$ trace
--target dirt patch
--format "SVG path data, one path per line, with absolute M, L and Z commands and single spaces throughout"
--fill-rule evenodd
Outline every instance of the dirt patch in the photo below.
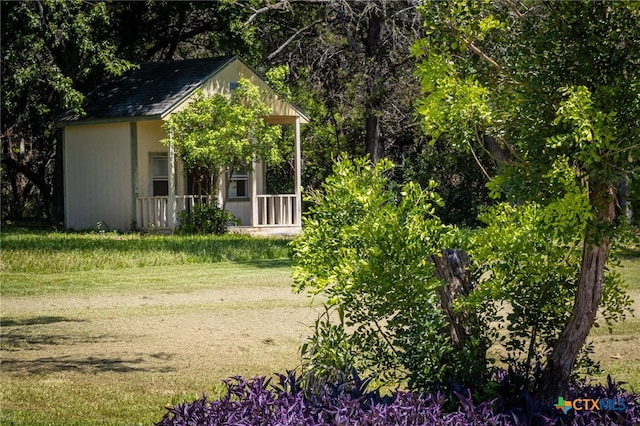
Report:
M 269 374 L 264 368 L 293 368 L 297 361 L 296 350 L 308 332 L 308 326 L 316 317 L 315 309 L 304 296 L 293 295 L 288 287 L 257 287 L 247 287 L 202 290 L 186 293 L 140 295 L 116 295 L 6 298 L 2 299 L 2 374 L 45 374 L 69 372 L 91 374 L 106 372 L 129 372 L 174 373 L 186 376 L 198 376 L 208 371 L 227 371 L 229 375 L 254 370 L 253 374 Z

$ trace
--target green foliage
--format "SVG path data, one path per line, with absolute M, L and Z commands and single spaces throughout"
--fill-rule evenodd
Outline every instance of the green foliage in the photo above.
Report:
M 214 204 L 196 204 L 189 210 L 183 210 L 178 213 L 178 223 L 177 232 L 187 234 L 210 234 L 221 235 L 227 232 L 228 223 L 233 219 L 233 215 Z
M 451 143 L 462 145 L 474 140 L 487 150 L 484 138 L 489 135 L 510 152 L 508 164 L 501 169 L 507 193 L 520 199 L 527 197 L 532 200 L 549 199 L 544 175 L 559 157 L 566 156 L 574 161 L 575 171 L 590 180 L 616 184 L 622 177 L 637 173 L 638 139 L 638 119 L 640 112 L 639 33 L 640 9 L 623 2 L 560 2 L 549 8 L 539 1 L 505 5 L 501 2 L 485 1 L 471 2 L 427 2 L 422 9 L 428 34 L 412 51 L 423 60 L 416 70 L 425 94 L 417 103 L 423 127 L 433 137 L 447 137 Z
M 344 311 L 340 308 L 333 310 L 325 306 L 325 310 L 315 321 L 312 329 L 312 333 L 301 347 L 300 352 L 302 360 L 302 370 L 305 377 L 306 389 L 313 391 L 320 391 L 326 384 L 344 383 L 348 382 L 353 372 L 360 370 L 351 347 L 349 334 L 345 328 Z M 333 312 L 337 313 L 338 319 L 336 320 Z
M 468 383 L 472 380 L 480 380 L 485 367 L 483 358 L 468 356 L 474 352 L 471 347 L 456 351 L 443 331 L 445 323 L 435 291 L 443 285 L 434 275 L 434 267 L 429 256 L 439 254 L 442 249 L 454 245 L 456 234 L 453 228 L 444 225 L 433 212 L 442 199 L 434 192 L 434 183 L 424 190 L 414 183 L 406 184 L 399 195 L 387 189 L 389 182 L 385 176 L 393 167 L 386 159 L 373 166 L 367 158 L 353 161 L 341 160 L 334 166 L 334 174 L 326 180 L 321 191 L 315 192 L 309 197 L 313 205 L 306 220 L 303 234 L 294 241 L 294 285 L 296 291 L 306 290 L 310 293 L 326 295 L 329 306 L 335 306 L 343 313 L 348 336 L 348 346 L 355 365 L 380 375 L 380 379 L 390 384 L 407 381 L 412 388 L 424 390 L 454 380 Z
M 14 218 L 27 217 L 51 217 L 54 197 L 54 169 L 56 165 L 56 151 L 62 153 L 56 135 L 55 118 L 67 108 L 80 112 L 85 90 L 106 76 L 119 75 L 133 65 L 117 57 L 115 44 L 103 36 L 111 24 L 107 4 L 103 2 L 88 3 L 77 0 L 67 1 L 48 0 L 39 2 L 3 2 L 1 13 L 2 66 L 1 70 L 2 92 L 1 108 L 2 122 L 2 215 Z M 57 165 L 61 169 L 61 161 Z
M 496 202 L 490 198 L 487 186 L 488 179 L 467 146 L 455 146 L 442 138 L 419 146 L 418 151 L 404 158 L 402 168 L 402 180 L 406 182 L 413 181 L 425 186 L 431 180 L 438 182 L 438 192 L 444 202 L 444 206 L 436 206 L 436 214 L 446 223 L 461 226 L 475 227 L 481 225 L 478 216 L 482 209 Z M 491 175 L 496 174 L 496 169 L 488 155 L 482 151 L 478 151 L 478 156 L 483 168 Z
M 506 350 L 502 361 L 530 375 L 532 365 L 544 362 L 571 314 L 579 276 L 582 253 L 582 235 L 592 215 L 590 206 L 586 196 L 577 185 L 563 197 L 545 206 L 535 203 L 524 203 L 520 205 L 502 203 L 487 210 L 481 217 L 486 226 L 472 235 L 470 245 L 470 254 L 475 267 L 475 275 L 479 278 L 478 287 L 467 302 L 490 308 L 500 328 L 495 330 L 493 338 Z M 624 318 L 630 302 L 624 291 L 624 285 L 618 273 L 609 269 L 604 276 L 605 284 L 601 312 L 608 325 Z M 582 365 L 590 363 L 586 352 Z
M 522 364 L 525 371 L 535 362 L 541 362 L 570 315 L 580 261 L 581 244 L 569 222 L 563 224 L 564 228 L 554 227 L 554 233 L 559 234 L 554 238 L 548 231 L 550 224 L 545 224 L 546 210 L 537 204 L 526 204 L 517 207 L 504 203 L 490 209 L 482 216 L 488 226 L 480 231 L 473 238 L 471 254 L 479 276 L 485 276 L 474 296 L 495 303 L 495 308 L 500 310 L 498 318 L 504 317 L 504 334 L 499 338 L 506 351 L 505 361 L 511 365 Z
M 161 141 L 166 145 L 173 143 L 186 168 L 191 171 L 199 171 L 202 175 L 210 177 L 212 181 L 217 182 L 222 172 L 227 170 L 229 175 L 241 167 L 250 167 L 254 159 L 262 160 L 269 164 L 274 164 L 282 161 L 278 143 L 280 139 L 281 131 L 279 126 L 269 126 L 264 119 L 272 110 L 262 101 L 259 88 L 246 79 L 241 79 L 238 86 L 229 97 L 221 94 L 206 96 L 201 92 L 186 108 L 172 115 L 168 121 L 163 125 L 169 137 Z
M 427 134 L 436 139 L 447 133 L 449 138 L 455 143 L 467 143 L 476 139 L 478 127 L 483 128 L 492 122 L 492 113 L 488 103 L 488 89 L 482 86 L 473 75 L 464 77 L 460 76 L 453 65 L 445 56 L 431 52 L 425 60 L 418 64 L 416 72 L 420 79 L 423 92 L 429 94 L 420 98 L 416 104 L 417 113 L 421 116 L 421 125 Z
M 286 65 L 281 65 L 269 69 L 266 73 L 265 76 L 270 86 L 274 88 L 278 93 L 284 97 L 284 99 L 291 100 L 292 93 L 290 88 L 286 81 L 288 76 L 290 75 L 290 68 Z
M 572 315 L 550 312 L 558 321 L 564 321 L 563 327 L 545 329 L 531 322 L 529 332 L 547 334 L 542 344 L 552 346 L 540 388 L 548 400 L 567 386 L 572 367 L 594 321 L 603 290 L 602 282 L 607 283 L 605 261 L 592 266 L 594 258 L 607 260 L 610 241 L 615 235 L 615 192 L 620 182 L 638 174 L 638 162 L 634 160 L 640 151 L 640 24 L 640 8 L 633 2 L 599 2 L 581 1 L 549 3 L 544 1 L 507 2 L 482 0 L 470 1 L 426 2 L 421 9 L 428 29 L 428 36 L 416 46 L 415 51 L 424 61 L 417 71 L 425 92 L 419 108 L 426 131 L 434 137 L 446 137 L 460 145 L 473 140 L 501 163 L 499 174 L 491 184 L 492 196 L 505 195 L 514 203 L 543 210 L 546 218 L 532 219 L 538 232 L 547 231 L 551 255 L 557 247 L 579 247 L 583 253 L 575 255 L 580 278 L 554 270 L 556 263 L 569 260 L 571 251 L 550 257 L 549 281 L 559 288 L 569 279 L 576 289 Z M 535 273 L 548 261 L 543 257 L 529 264 L 532 259 L 521 257 L 538 248 L 524 245 L 522 255 L 513 254 L 519 263 L 504 269 L 514 271 L 531 277 L 529 283 L 547 282 Z M 574 182 L 568 187 L 549 177 L 561 169 L 565 179 Z M 545 285 L 534 286 L 533 294 L 545 298 Z M 536 344 L 532 344 L 526 359 L 535 359 Z M 527 350 L 514 344 L 514 351 Z
M 580 170 L 590 174 L 591 178 L 597 179 L 601 177 L 605 179 L 611 179 L 613 175 L 622 178 L 619 171 L 611 168 L 616 164 L 633 163 L 633 151 L 625 148 L 625 142 L 618 128 L 623 124 L 616 121 L 616 111 L 606 113 L 598 109 L 594 104 L 592 94 L 588 88 L 584 86 L 562 88 L 564 98 L 557 109 L 557 115 L 553 125 L 569 128 L 569 133 L 553 135 L 549 139 L 549 146 L 561 152 L 567 152 L 572 153 L 572 158 Z

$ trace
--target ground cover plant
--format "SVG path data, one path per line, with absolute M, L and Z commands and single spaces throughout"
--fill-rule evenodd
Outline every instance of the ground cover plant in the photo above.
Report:
M 382 397 L 378 391 L 367 391 L 367 381 L 362 381 L 355 374 L 351 382 L 333 384 L 316 393 L 305 392 L 304 380 L 290 372 L 286 375 L 279 375 L 276 384 L 263 377 L 246 380 L 241 377 L 235 377 L 226 381 L 226 395 L 220 399 L 211 401 L 204 397 L 189 403 L 178 404 L 167 412 L 157 426 L 183 426 L 196 424 L 205 426 L 260 425 L 286 426 L 291 425 L 320 426 L 341 425 L 402 426 L 437 425 L 505 425 L 636 425 L 640 420 L 640 408 L 637 394 L 630 394 L 611 381 L 605 386 L 592 386 L 574 383 L 567 392 L 567 401 L 586 399 L 590 401 L 606 401 L 607 409 L 595 410 L 563 410 L 537 403 L 527 394 L 522 395 L 526 402 L 516 407 L 508 405 L 499 399 L 476 403 L 470 393 L 456 392 L 452 398 L 458 408 L 451 410 L 448 396 L 439 392 L 426 395 L 421 395 L 409 392 L 398 392 Z M 514 388 L 507 372 L 502 371 L 498 378 L 498 383 Z

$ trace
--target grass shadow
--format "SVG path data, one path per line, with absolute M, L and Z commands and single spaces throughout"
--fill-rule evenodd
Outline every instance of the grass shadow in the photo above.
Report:
M 242 261 L 234 262 L 239 264 L 252 266 L 258 268 L 284 268 L 292 266 L 292 260 L 289 258 L 285 258 L 281 259 L 275 259 L 253 260 Z
M 72 319 L 64 317 L 58 316 L 35 316 L 37 317 L 23 318 L 25 319 L 1 318 L 0 321 L 0 327 L 11 327 L 22 326 L 41 325 L 45 325 L 57 323 L 62 322 L 86 322 L 86 320 Z
M 635 249 L 626 248 L 618 250 L 618 254 L 621 258 L 628 259 L 635 259 L 640 258 L 640 249 Z
M 115 358 L 99 357 L 76 358 L 69 356 L 64 356 L 60 357 L 46 357 L 33 360 L 7 359 L 3 359 L 2 364 L 2 368 L 3 372 L 39 374 L 66 372 L 75 372 L 87 374 L 91 374 L 109 372 L 124 373 L 141 372 L 158 372 L 165 373 L 174 371 L 174 368 L 166 367 L 144 367 L 146 362 L 142 357 L 128 359 L 120 357 Z

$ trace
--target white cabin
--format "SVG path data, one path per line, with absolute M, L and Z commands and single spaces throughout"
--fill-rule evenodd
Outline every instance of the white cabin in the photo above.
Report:
M 185 107 L 198 89 L 209 95 L 230 93 L 240 79 L 245 78 L 260 87 L 273 113 L 264 119 L 271 125 L 288 125 L 294 127 L 295 176 L 291 194 L 266 194 L 265 167 L 256 161 L 251 169 L 238 172 L 231 177 L 229 188 L 218 188 L 227 192 L 226 209 L 236 216 L 240 225 L 231 230 L 254 233 L 298 233 L 301 228 L 301 153 L 300 126 L 310 120 L 301 110 L 280 98 L 253 70 L 236 57 L 215 58 L 149 63 L 101 85 L 87 96 L 82 116 L 70 111 L 58 118 L 57 125 L 63 129 L 64 194 L 65 228 L 78 230 L 92 228 L 101 223 L 112 229 L 124 231 L 133 229 L 171 231 L 177 226 L 177 212 L 207 200 L 193 190 L 187 172 L 175 154 L 172 145 L 164 146 L 159 142 L 167 136 L 161 125 L 174 113 Z

